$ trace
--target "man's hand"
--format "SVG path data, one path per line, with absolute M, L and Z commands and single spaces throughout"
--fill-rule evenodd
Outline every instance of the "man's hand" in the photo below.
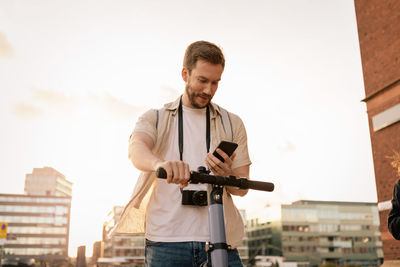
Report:
M 180 184 L 182 189 L 188 185 L 188 181 L 190 178 L 190 172 L 189 165 L 186 163 L 182 161 L 158 161 L 155 165 L 156 170 L 161 167 L 162 168 L 166 171 L 167 175 L 167 177 L 166 181 L 168 184 L 172 183 L 176 184 Z
M 233 153 L 231 157 L 230 157 L 222 150 L 218 148 L 217 147 L 216 151 L 224 160 L 224 162 L 221 161 L 211 153 L 208 154 L 206 158 L 206 163 L 208 167 L 213 173 L 214 175 L 219 176 L 228 176 L 233 174 L 232 165 L 233 159 L 235 158 L 236 154 L 237 153 Z
M 211 153 L 208 154 L 206 158 L 206 163 L 208 167 L 213 173 L 214 175 L 221 176 L 227 176 L 232 175 L 238 177 L 245 178 L 249 178 L 249 165 L 242 166 L 234 169 L 232 169 L 232 164 L 233 160 L 236 156 L 236 152 L 230 157 L 224 152 L 220 149 L 216 149 L 217 153 L 221 155 L 225 162 L 222 162 Z M 227 186 L 227 191 L 233 195 L 242 196 L 246 195 L 249 189 L 241 189 L 229 186 Z

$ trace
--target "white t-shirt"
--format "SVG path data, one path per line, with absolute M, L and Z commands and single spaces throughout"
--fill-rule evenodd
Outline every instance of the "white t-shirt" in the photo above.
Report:
M 146 221 L 146 232 L 145 237 L 151 241 L 160 242 L 208 241 L 209 241 L 208 210 L 206 206 L 181 205 L 182 196 L 179 185 L 173 184 L 167 184 L 164 179 L 157 179 L 147 210 Z M 206 138 L 206 108 L 202 109 L 193 109 L 183 106 L 183 161 L 189 164 L 190 170 L 196 170 L 200 166 L 206 166 L 205 159 L 207 155 Z M 164 160 L 175 161 L 180 161 L 179 147 L 178 116 L 175 116 L 174 121 L 168 141 L 170 146 Z M 203 184 L 190 184 L 183 190 L 207 190 L 207 186 Z M 211 152 L 214 148 L 210 147 Z

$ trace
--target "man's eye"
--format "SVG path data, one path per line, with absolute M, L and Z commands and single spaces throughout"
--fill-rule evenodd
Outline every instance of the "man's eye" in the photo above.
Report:
M 207 81 L 203 79 L 199 79 L 199 82 L 203 83 L 207 82 Z

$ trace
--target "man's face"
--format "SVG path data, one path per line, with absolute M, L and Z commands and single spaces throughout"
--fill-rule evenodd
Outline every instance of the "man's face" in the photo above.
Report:
M 182 71 L 182 76 L 186 84 L 185 88 L 185 92 L 183 96 L 183 105 L 193 108 L 202 108 L 206 107 L 211 100 L 214 95 L 216 91 L 223 72 L 223 68 L 221 64 L 212 64 L 207 62 L 203 60 L 198 60 L 195 66 L 192 70 L 190 74 L 188 70 L 184 67 Z

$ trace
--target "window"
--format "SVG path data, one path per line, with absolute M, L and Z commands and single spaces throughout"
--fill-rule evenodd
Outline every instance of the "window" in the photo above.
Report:
M 399 121 L 400 119 L 400 104 L 398 104 L 394 106 L 389 108 L 382 112 L 372 117 L 373 128 L 375 132 L 393 124 Z
M 60 248 L 5 248 L 4 251 L 6 255 L 66 255 L 67 251 Z

